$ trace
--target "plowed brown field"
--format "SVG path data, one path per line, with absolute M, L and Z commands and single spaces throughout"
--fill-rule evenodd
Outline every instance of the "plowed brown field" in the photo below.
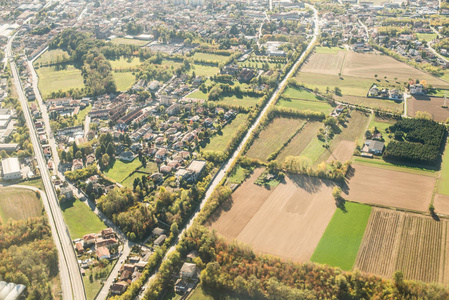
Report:
M 334 54 L 324 53 L 315 53 L 305 65 L 302 69 L 302 72 L 320 73 L 321 74 L 338 75 L 341 71 L 345 56 L 348 51 L 342 50 Z
M 377 208 L 373 208 L 354 267 L 367 272 L 390 278 L 396 270 L 401 270 L 407 279 L 419 280 L 427 282 L 438 282 L 447 284 L 449 280 L 448 248 L 449 230 L 449 220 L 436 221 L 429 217 L 420 215 Z
M 435 121 L 442 122 L 446 121 L 449 117 L 449 108 L 442 108 L 442 105 L 444 105 L 444 99 L 442 98 L 422 96 L 415 96 L 407 99 L 407 111 L 408 115 L 414 117 L 417 111 L 422 111 L 429 112 L 432 116 Z
M 262 171 L 259 169 L 233 193 L 231 202 L 224 204 L 217 213 L 212 216 L 208 225 L 229 240 L 234 239 L 249 244 L 258 252 L 270 254 L 296 261 L 308 261 L 313 253 L 319 241 L 336 209 L 335 202 L 332 196 L 332 189 L 335 183 L 305 176 L 288 176 L 285 183 L 278 186 L 271 191 L 253 184 Z

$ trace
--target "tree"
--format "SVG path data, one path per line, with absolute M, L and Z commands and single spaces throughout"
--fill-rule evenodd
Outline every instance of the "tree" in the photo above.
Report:
M 333 188 L 332 195 L 337 202 L 339 202 L 342 197 L 341 198 L 341 193 L 342 191 L 340 187 L 336 186 Z
M 433 120 L 433 119 L 432 115 L 428 112 L 424 111 L 417 111 L 415 115 L 415 118 L 420 119 L 422 119 Z
M 0 152 L 0 155 L 2 159 L 9 158 L 9 155 L 5 152 L 7 151 L 3 150 Z

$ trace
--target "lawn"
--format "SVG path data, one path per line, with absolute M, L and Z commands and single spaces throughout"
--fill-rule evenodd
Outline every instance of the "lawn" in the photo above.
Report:
M 193 56 L 192 58 L 195 60 L 199 60 L 214 61 L 223 62 L 227 61 L 230 57 L 228 56 L 215 54 L 209 53 L 196 52 Z
M 317 46 L 319 47 L 315 47 L 315 51 L 316 53 L 331 54 L 335 54 L 339 52 L 340 51 L 347 51 L 343 48 L 337 47 L 323 47 Z
M 382 136 L 385 141 L 385 144 L 389 144 L 387 143 L 391 140 L 388 136 L 388 132 L 387 134 L 386 129 L 395 123 L 397 123 L 393 120 L 389 119 L 382 119 L 376 116 L 377 117 L 373 117 L 369 125 L 369 129 L 372 129 L 377 128 L 378 131 L 381 132 Z
M 81 238 L 86 234 L 93 233 L 97 233 L 106 228 L 106 226 L 96 214 L 84 203 L 79 200 L 67 200 L 63 203 L 61 203 L 61 209 L 63 213 L 64 219 L 69 229 L 72 239 L 76 239 Z
M 73 65 L 67 64 L 64 69 L 60 70 L 56 70 L 55 67 L 41 67 L 36 69 L 39 79 L 38 87 L 43 97 L 46 98 L 50 95 L 51 92 L 55 92 L 60 90 L 64 91 L 68 91 L 69 89 L 84 88 L 83 78 L 81 74 L 81 70 L 74 67 Z
M 240 184 L 245 180 L 247 176 L 247 172 L 250 172 L 250 170 L 248 170 L 240 166 L 237 166 L 235 170 L 229 177 L 229 182 L 235 184 Z
M 186 96 L 186 98 L 190 98 L 206 100 L 208 99 L 208 93 L 203 93 L 203 92 L 199 90 L 195 90 L 195 91 Z
M 85 108 L 82 110 L 80 110 L 75 121 L 75 126 L 83 124 L 84 120 L 88 113 L 92 110 L 92 106 L 89 105 L 89 106 Z
M 442 160 L 440 177 L 438 183 L 438 193 L 445 195 L 449 195 L 449 148 L 447 143 L 446 145 L 446 149 L 443 156 Z
M 145 168 L 143 168 L 143 166 L 140 168 L 139 169 L 140 172 L 142 172 L 150 174 L 157 172 L 158 172 L 159 169 L 156 163 L 149 161 L 148 161 Z
M 107 60 L 110 62 L 112 69 L 138 69 L 138 68 L 141 64 L 142 63 L 138 57 L 133 57 L 129 59 L 124 57 L 120 57 L 119 59 L 113 60 Z
M 417 37 L 419 40 L 429 42 L 437 38 L 437 34 L 435 33 L 427 34 L 429 33 L 417 33 Z
M 85 275 L 83 278 L 84 288 L 85 286 L 86 297 L 88 300 L 92 300 L 96 298 L 97 294 L 103 286 L 102 281 L 102 280 L 107 278 L 112 270 L 116 262 L 116 260 L 114 260 L 109 262 L 109 264 L 105 267 L 107 270 L 106 275 L 107 273 L 107 276 L 103 278 L 95 278 L 95 273 L 101 271 L 100 267 L 95 267 L 91 270 L 86 268 Z M 90 274 L 92 274 L 93 280 L 93 282 L 90 282 Z
M 263 161 L 267 161 L 269 155 L 280 148 L 305 122 L 304 120 L 298 119 L 276 118 L 270 123 L 261 131 L 259 135 L 254 141 L 249 149 L 245 155 L 249 157 L 259 159 Z
M 141 178 L 143 176 L 148 176 L 148 174 L 139 172 L 135 172 L 135 173 L 128 177 L 122 182 L 121 183 L 122 185 L 131 189 L 133 189 L 133 184 L 135 179 L 137 178 Z
M 35 192 L 30 190 L 25 189 L 11 188 L 0 188 L 0 192 L 2 196 L 0 198 L 0 224 L 5 222 L 9 219 L 18 220 L 27 219 L 31 217 L 42 216 L 42 205 L 40 199 L 38 199 Z
M 34 65 L 37 66 L 42 63 L 44 64 L 55 63 L 57 62 L 58 55 L 61 59 L 65 54 L 66 57 L 70 57 L 69 56 L 68 52 L 65 51 L 60 49 L 55 49 L 53 50 L 47 51 L 42 54 L 35 62 Z
M 326 264 L 346 270 L 351 270 L 355 261 L 364 233 L 371 211 L 371 207 L 366 205 L 355 203 L 346 202 L 344 210 L 337 209 L 312 256 L 311 261 L 323 264 Z
M 291 98 L 307 100 L 314 100 L 319 101 L 324 100 L 324 99 L 318 96 L 317 96 L 313 93 L 301 88 L 288 87 L 284 92 L 282 96 L 285 98 Z
M 196 76 L 199 76 L 210 77 L 220 72 L 218 67 L 205 65 L 199 64 L 193 64 L 191 69 L 190 69 L 188 73 L 190 76 L 193 72 L 194 71 Z
M 270 70 L 279 69 L 284 69 L 282 68 L 286 65 L 283 63 L 276 63 L 268 61 L 260 60 L 258 61 L 254 60 L 252 61 L 248 59 L 242 62 L 239 62 L 237 63 L 239 66 L 253 68 L 262 69 L 267 62 Z
M 22 185 L 35 187 L 43 191 L 45 191 L 45 189 L 42 181 L 41 178 L 37 178 L 35 179 L 31 179 L 18 183 L 18 185 Z
M 195 300 L 246 300 L 253 299 L 253 298 L 242 296 L 237 295 L 237 294 L 222 290 L 218 291 L 209 290 L 205 291 L 200 284 L 192 291 L 192 292 L 188 299 Z
M 333 109 L 331 105 L 324 101 L 314 101 L 304 100 L 292 99 L 280 98 L 276 105 L 281 107 L 290 108 L 301 110 L 309 110 L 313 111 L 322 112 L 326 115 L 328 115 Z
M 116 160 L 113 164 L 113 167 L 104 172 L 105 175 L 109 178 L 115 180 L 115 181 L 120 183 L 131 173 L 139 167 L 141 166 L 141 165 L 140 161 L 136 158 L 131 162 L 124 162 L 120 160 Z
M 116 38 L 111 40 L 111 43 L 116 44 L 133 45 L 141 46 L 145 45 L 149 43 L 149 41 L 145 41 L 136 39 L 118 38 Z
M 119 72 L 113 71 L 112 74 L 116 84 L 118 92 L 119 91 L 125 91 L 132 87 L 136 80 L 134 75 L 130 72 Z
M 245 107 L 255 107 L 257 103 L 258 103 L 260 99 L 259 97 L 255 97 L 244 95 L 231 95 L 220 98 L 220 100 L 216 101 L 219 105 L 221 103 L 233 105 Z
M 225 150 L 226 146 L 234 135 L 240 125 L 244 123 L 247 117 L 247 114 L 239 113 L 231 123 L 226 125 L 222 130 L 221 134 L 216 134 L 211 138 L 209 143 L 204 148 L 204 150 L 208 150 L 221 151 Z

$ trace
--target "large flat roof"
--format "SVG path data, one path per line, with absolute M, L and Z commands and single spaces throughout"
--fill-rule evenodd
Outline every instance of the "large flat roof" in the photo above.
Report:
M 2 159 L 2 162 L 3 174 L 7 174 L 19 172 L 21 171 L 19 161 L 17 157 L 9 157 L 11 158 Z

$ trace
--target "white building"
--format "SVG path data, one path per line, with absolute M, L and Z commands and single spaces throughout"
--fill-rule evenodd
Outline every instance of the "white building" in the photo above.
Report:
M 10 158 L 2 159 L 3 178 L 4 180 L 8 180 L 21 179 L 22 177 L 21 170 L 18 158 L 16 157 L 12 157 Z
M 415 85 L 410 85 L 410 94 L 423 94 L 423 85 L 421 84 L 413 84 Z

